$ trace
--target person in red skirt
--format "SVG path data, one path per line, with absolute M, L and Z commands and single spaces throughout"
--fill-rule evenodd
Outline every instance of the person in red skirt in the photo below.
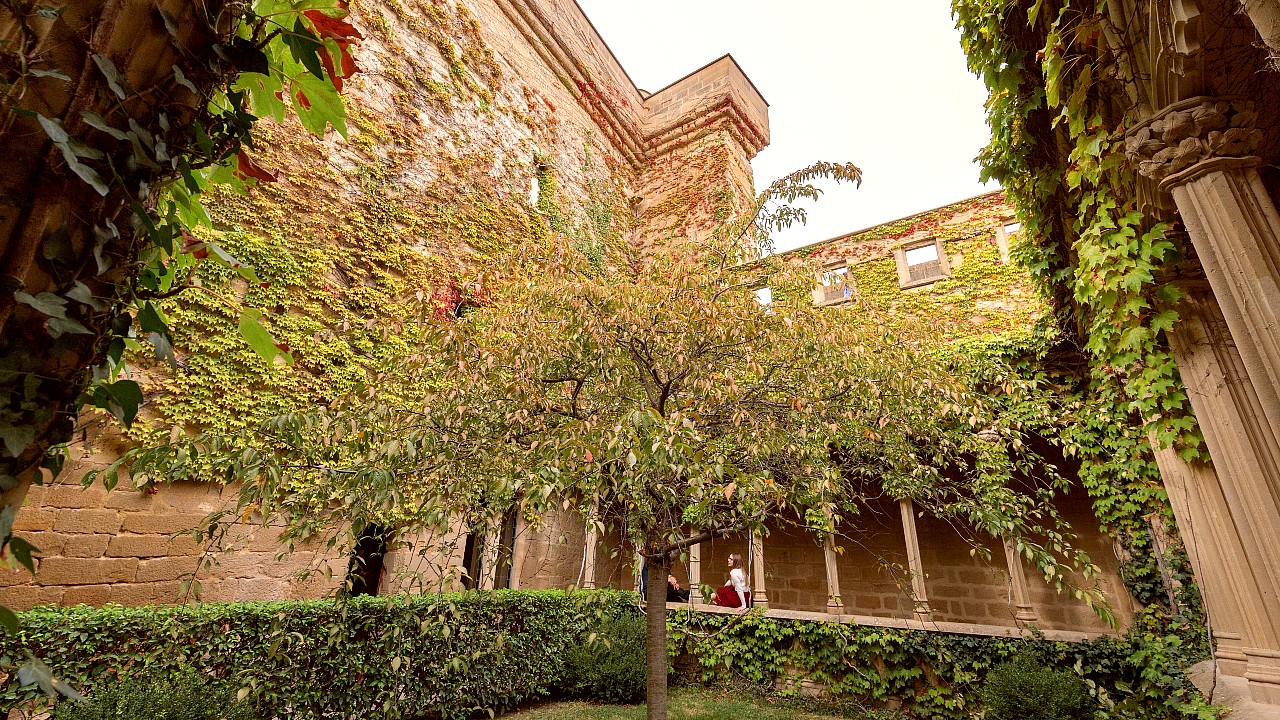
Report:
M 744 613 L 749 608 L 751 595 L 743 566 L 743 560 L 740 554 L 734 553 L 728 558 L 729 578 L 726 584 L 718 588 L 712 602 L 716 605 L 734 608 L 741 608 Z

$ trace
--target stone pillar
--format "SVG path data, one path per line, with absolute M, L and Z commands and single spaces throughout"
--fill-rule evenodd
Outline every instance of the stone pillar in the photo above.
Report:
M 924 571 L 916 527 L 914 505 L 910 498 L 900 500 L 900 508 L 904 531 L 912 589 L 913 613 L 916 619 L 926 623 L 932 619 L 930 606 L 928 602 Z
M 1261 140 L 1252 103 L 1200 98 L 1173 104 L 1130 132 L 1125 150 L 1139 171 L 1172 195 L 1205 272 L 1209 288 L 1192 286 L 1180 308 L 1183 320 L 1169 332 L 1170 343 L 1217 472 L 1217 482 L 1243 553 L 1245 565 L 1230 568 L 1232 585 L 1215 593 L 1235 593 L 1240 600 L 1242 644 L 1250 690 L 1255 700 L 1280 705 L 1280 539 L 1280 217 L 1256 170 L 1260 160 L 1253 154 Z M 1230 555 L 1234 550 L 1217 546 L 1209 552 Z
M 485 530 L 482 562 L 478 587 L 482 590 L 495 590 L 496 583 L 497 569 L 501 547 L 501 534 L 503 523 L 503 515 L 499 513 L 493 515 L 487 520 Z
M 588 515 L 585 531 L 585 545 L 581 589 L 596 589 L 596 559 L 598 540 L 598 534 L 596 522 L 597 512 L 594 504 Z
M 752 532 L 750 537 L 752 558 L 751 565 L 751 579 L 750 586 L 752 594 L 752 604 L 767 609 L 769 604 L 765 582 L 765 570 L 763 537 L 758 533 Z
M 690 546 L 688 553 L 688 579 L 690 594 L 697 593 L 696 598 L 701 598 L 700 590 L 701 580 L 701 559 L 700 544 Z
M 1210 611 L 1220 610 L 1228 621 L 1227 634 L 1239 634 L 1251 691 L 1257 701 L 1280 704 L 1280 500 L 1272 487 L 1280 478 L 1280 448 L 1264 439 L 1256 393 L 1212 292 L 1192 287 L 1179 309 L 1182 320 L 1168 335 L 1194 410 L 1201 424 L 1217 475 L 1215 484 L 1194 474 L 1185 480 L 1174 471 L 1170 496 L 1173 501 L 1179 482 L 1195 482 L 1199 493 L 1189 496 L 1195 507 L 1179 518 L 1180 524 L 1197 545 L 1197 552 L 1207 553 L 1203 564 L 1208 565 L 1216 554 L 1223 572 L 1208 569 L 1201 581 L 1209 591 Z M 1232 628 L 1232 606 L 1213 599 L 1228 596 L 1236 598 L 1240 623 Z
M 1155 451 L 1155 457 L 1205 602 L 1208 622 L 1212 630 L 1220 668 L 1225 675 L 1243 676 L 1247 670 L 1243 636 L 1246 616 L 1260 617 L 1266 614 L 1261 608 L 1252 608 L 1246 614 L 1241 604 L 1256 601 L 1256 594 L 1236 582 L 1243 574 L 1238 570 L 1248 567 L 1248 562 L 1214 469 L 1206 464 L 1186 462 L 1171 448 Z
M 831 614 L 840 615 L 844 613 L 844 609 L 839 584 L 837 561 L 837 553 L 835 543 L 835 537 L 833 533 L 827 533 L 824 538 L 824 556 L 828 590 L 827 612 Z
M 1010 578 L 1013 600 L 1015 608 L 1015 619 L 1020 622 L 1026 622 L 1033 623 L 1038 621 L 1038 616 L 1029 598 L 1029 594 L 1024 567 L 1015 541 L 1007 539 L 1003 541 Z

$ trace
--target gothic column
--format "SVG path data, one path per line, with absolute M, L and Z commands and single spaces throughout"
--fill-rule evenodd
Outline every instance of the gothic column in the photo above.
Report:
M 1024 567 L 1015 541 L 1005 539 L 1003 543 L 1005 551 L 1015 609 L 1015 617 L 1016 621 L 1033 623 L 1038 621 L 1038 616 L 1029 598 L 1029 592 Z
M 1216 469 L 1218 484 L 1246 563 L 1230 569 L 1232 586 L 1217 592 L 1235 592 L 1240 599 L 1242 646 L 1251 693 L 1257 701 L 1280 704 L 1280 523 L 1280 217 L 1256 170 L 1260 160 L 1253 154 L 1261 140 L 1252 103 L 1200 98 L 1173 104 L 1131 132 L 1125 149 L 1138 170 L 1172 195 L 1205 272 L 1209 289 L 1191 287 L 1180 309 L 1183 319 L 1168 336 Z M 1215 552 L 1229 555 L 1234 550 L 1219 546 L 1220 538 L 1212 538 Z
M 694 602 L 701 602 L 702 597 L 700 588 L 701 582 L 701 544 L 692 545 L 688 550 L 688 588 L 691 594 L 696 598 Z
M 750 537 L 752 558 L 751 567 L 751 580 L 752 604 L 767 609 L 769 604 L 765 583 L 765 571 L 763 537 L 758 533 L 752 532 Z
M 833 533 L 826 533 L 824 539 L 824 556 L 828 590 L 828 600 L 826 608 L 827 612 L 831 614 L 840 615 L 844 613 L 844 609 L 839 584 L 837 561 L 837 553 L 835 543 L 835 537 Z
M 932 618 L 927 596 L 925 577 L 915 519 L 914 504 L 910 498 L 900 500 L 900 510 L 902 519 L 912 586 L 913 613 L 916 619 L 928 623 Z
M 596 521 L 597 513 L 594 503 L 587 517 L 585 532 L 585 545 L 581 589 L 596 589 L 596 574 L 598 535 Z
M 1220 669 L 1225 675 L 1244 676 L 1248 659 L 1243 652 L 1245 616 L 1261 617 L 1266 613 L 1254 606 L 1248 614 L 1242 608 L 1242 603 L 1256 603 L 1256 594 L 1235 581 L 1240 577 L 1239 569 L 1248 567 L 1248 561 L 1238 536 L 1216 474 L 1212 466 L 1184 461 L 1173 448 L 1155 451 L 1155 457 L 1205 602 L 1207 618 L 1214 637 Z

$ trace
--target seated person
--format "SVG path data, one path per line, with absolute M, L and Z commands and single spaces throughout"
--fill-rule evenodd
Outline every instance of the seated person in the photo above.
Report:
M 668 602 L 678 602 L 682 603 L 688 601 L 690 595 L 690 591 L 681 587 L 678 581 L 673 575 L 669 575 L 667 581 L 667 594 L 666 598 Z
M 740 554 L 734 553 L 729 558 L 728 565 L 730 569 L 728 582 L 717 589 L 713 604 L 726 607 L 739 608 L 744 612 L 749 608 L 751 595 L 742 566 L 742 558 Z

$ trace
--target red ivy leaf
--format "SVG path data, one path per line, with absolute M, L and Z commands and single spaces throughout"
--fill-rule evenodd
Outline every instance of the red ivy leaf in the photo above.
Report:
M 305 93 L 299 90 L 296 94 L 298 100 L 304 109 L 308 110 L 311 108 L 311 104 Z
M 337 40 L 364 39 L 357 29 L 343 19 L 331 17 L 318 10 L 310 10 L 303 13 L 311 21 L 318 35 L 323 38 L 330 38 Z
M 241 149 L 237 156 L 237 169 L 236 173 L 241 179 L 254 178 L 266 182 L 277 182 L 279 178 L 277 174 L 271 173 L 260 166 L 248 155 Z

